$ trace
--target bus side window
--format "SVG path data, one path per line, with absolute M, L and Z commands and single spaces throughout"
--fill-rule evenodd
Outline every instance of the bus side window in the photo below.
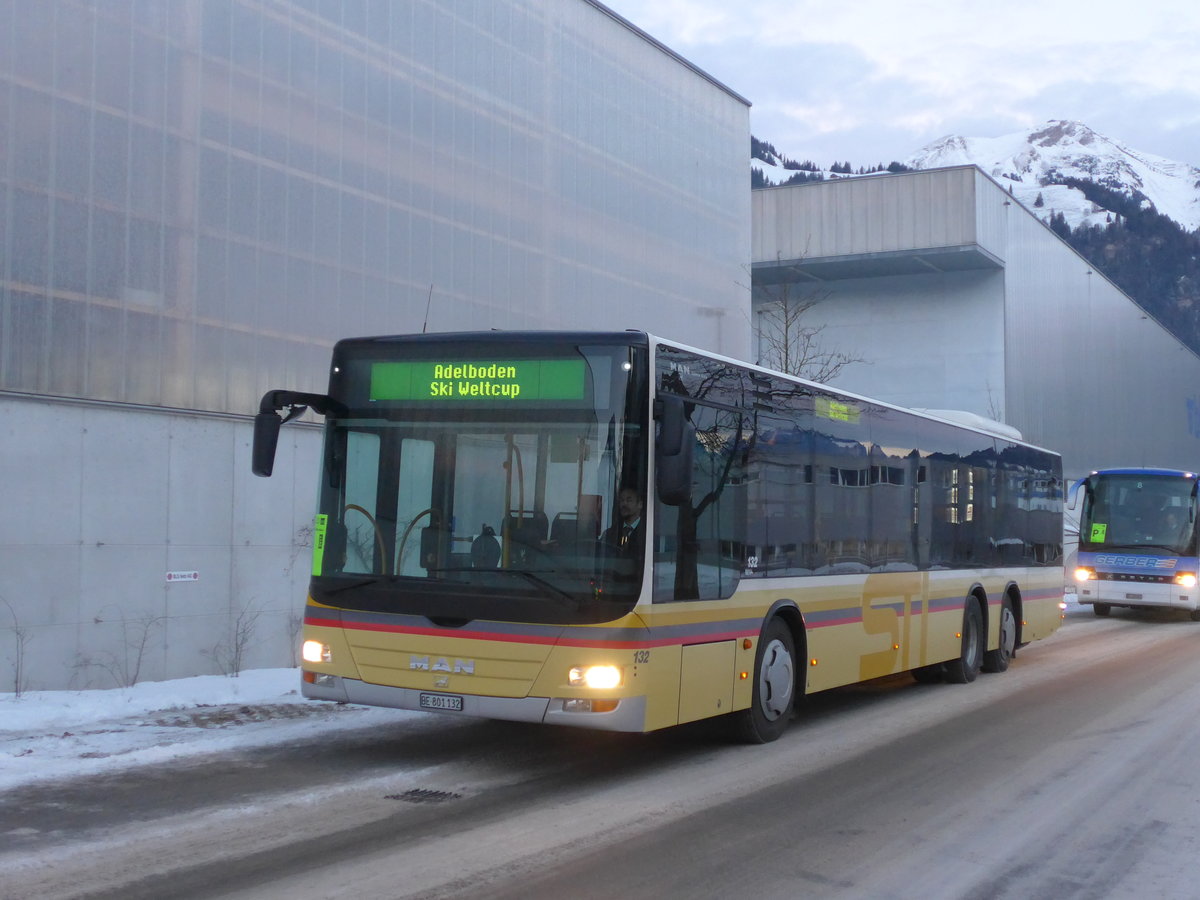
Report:
M 692 493 L 690 502 L 679 506 L 668 506 L 656 501 L 656 548 L 654 566 L 655 599 L 659 601 L 729 598 L 735 590 L 745 565 L 744 554 L 746 543 L 746 486 L 742 459 L 748 423 L 739 412 L 694 404 L 691 420 L 696 429 L 692 471 Z

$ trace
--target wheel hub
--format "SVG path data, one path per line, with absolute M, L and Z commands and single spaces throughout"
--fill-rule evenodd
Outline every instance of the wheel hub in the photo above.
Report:
M 774 640 L 766 647 L 759 676 L 760 702 L 764 715 L 770 720 L 776 719 L 788 709 L 794 682 L 794 663 L 784 644 L 780 641 Z

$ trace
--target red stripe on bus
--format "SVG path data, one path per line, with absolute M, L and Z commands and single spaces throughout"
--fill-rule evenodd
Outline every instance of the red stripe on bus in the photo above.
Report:
M 547 637 L 528 634 L 510 634 L 480 631 L 455 630 L 452 634 L 443 629 L 425 628 L 397 625 L 351 622 L 305 617 L 305 625 L 377 632 L 461 639 L 576 647 L 600 647 L 618 649 L 635 649 L 640 648 L 698 644 L 756 636 L 757 630 L 739 630 L 706 632 L 681 638 L 654 638 L 643 640 L 586 639 L 579 637 Z

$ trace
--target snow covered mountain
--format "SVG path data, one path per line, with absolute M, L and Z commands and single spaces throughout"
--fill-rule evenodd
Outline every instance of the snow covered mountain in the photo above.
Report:
M 1096 132 L 1081 122 L 1052 120 L 1034 129 L 992 138 L 946 136 L 922 148 L 900 164 L 892 163 L 891 170 L 918 169 L 974 164 L 1011 190 L 1013 195 L 1040 218 L 1047 220 L 1055 213 L 1062 213 L 1069 226 L 1107 224 L 1111 211 L 1086 198 L 1082 190 L 1064 183 L 1073 180 L 1090 182 L 1137 200 L 1177 223 L 1185 232 L 1200 230 L 1200 167 L 1142 152 Z M 791 179 L 825 179 L 875 173 L 851 168 L 850 163 L 836 163 L 828 168 L 789 160 L 768 143 L 752 139 L 752 168 L 760 171 L 764 183 L 781 184 Z
M 1069 179 L 1085 180 L 1142 200 L 1190 232 L 1200 228 L 1200 168 L 1140 151 L 1098 133 L 1080 122 L 1052 120 L 1036 129 L 993 138 L 970 138 L 953 135 L 934 141 L 904 161 L 910 168 L 923 169 L 974 163 L 1002 184 L 1012 187 L 1013 194 L 1042 219 L 1061 211 L 1070 226 L 1105 224 L 1109 212 L 1088 200 L 1079 189 L 1062 184 Z

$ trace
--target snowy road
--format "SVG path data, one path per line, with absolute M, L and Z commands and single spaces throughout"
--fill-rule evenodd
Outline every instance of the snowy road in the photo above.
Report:
M 812 698 L 797 724 L 777 743 L 763 747 L 728 745 L 705 726 L 646 736 L 609 735 L 376 711 L 278 719 L 267 738 L 127 768 L 103 768 L 81 779 L 11 780 L 0 807 L 0 897 L 117 897 L 605 897 L 1056 898 L 1194 898 L 1200 878 L 1200 688 L 1200 624 L 1172 614 L 1117 612 L 1106 621 L 1074 609 L 1058 635 L 1023 650 L 1007 674 L 981 676 L 975 684 L 920 686 L 902 677 Z

